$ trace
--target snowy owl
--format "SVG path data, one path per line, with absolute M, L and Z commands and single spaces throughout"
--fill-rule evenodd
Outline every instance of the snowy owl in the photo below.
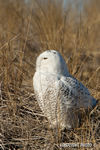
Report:
M 51 128 L 56 128 L 54 127 L 60 126 L 61 130 L 65 129 L 72 129 L 78 127 L 79 127 L 81 120 L 83 111 L 84 112 L 89 112 L 96 106 L 97 102 L 90 94 L 90 93 L 86 87 L 76 79 L 69 74 L 66 64 L 63 58 L 60 53 L 55 50 L 47 50 L 38 56 L 36 63 L 36 71 L 33 78 L 33 85 L 36 98 L 41 109 L 44 114 L 48 119 L 49 122 L 51 126 Z

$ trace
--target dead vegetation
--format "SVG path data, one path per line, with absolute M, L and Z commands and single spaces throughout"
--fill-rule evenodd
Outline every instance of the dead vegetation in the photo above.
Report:
M 34 74 L 36 57 L 43 51 L 49 49 L 53 49 L 57 50 L 61 53 L 65 60 L 67 64 L 69 70 L 72 75 L 87 86 L 91 93 L 96 99 L 100 99 L 100 28 L 100 0 L 89 0 L 84 2 L 80 10 L 80 1 L 69 1 L 66 6 L 63 7 L 62 1 L 55 1 L 51 0 L 45 1 L 36 0 L 28 1 L 26 4 L 24 0 L 18 1 L 10 0 L 6 1 L 2 0 L 0 2 L 0 71 L 0 80 L 1 84 L 0 97 L 0 149 L 3 150 L 15 150 L 19 149 L 23 150 L 44 149 L 71 149 L 67 148 L 60 147 L 60 143 L 92 143 L 92 149 L 99 150 L 100 136 L 100 103 L 96 108 L 90 115 L 90 118 L 84 123 L 82 127 L 73 131 L 68 131 L 60 133 L 55 137 L 52 131 L 47 127 L 49 126 L 48 121 L 42 113 L 34 96 L 33 88 L 32 83 L 32 78 Z M 76 149 L 91 149 L 89 148 L 79 147 Z

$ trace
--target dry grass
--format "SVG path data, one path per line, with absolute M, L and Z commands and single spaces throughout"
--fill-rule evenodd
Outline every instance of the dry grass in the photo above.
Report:
M 100 136 L 100 103 L 96 108 L 90 115 L 90 118 L 84 123 L 82 127 L 73 131 L 68 131 L 60 133 L 55 137 L 53 132 L 47 128 L 49 125 L 47 120 L 42 113 L 34 96 L 32 82 L 32 78 L 34 74 L 36 57 L 43 51 L 50 49 L 55 49 L 59 51 L 63 56 L 67 64 L 69 70 L 71 74 L 88 87 L 91 93 L 96 99 L 100 99 L 100 31 L 100 0 L 91 0 L 85 2 L 82 10 L 78 9 L 79 5 L 78 1 L 73 2 L 73 6 L 69 3 L 64 13 L 62 6 L 62 1 L 55 1 L 49 0 L 42 3 L 38 0 L 38 1 L 33 0 L 28 2 L 27 5 L 24 1 L 15 1 L 11 0 L 5 1 L 1 0 L 0 5 L 0 74 L 1 89 L 0 100 L 0 149 L 4 150 L 17 149 L 26 150 L 37 149 L 67 149 L 65 148 L 61 148 L 59 144 L 64 142 L 65 143 L 91 143 L 96 145 L 92 148 L 88 148 L 80 147 L 76 149 L 85 149 L 83 150 L 94 149 L 99 150 Z

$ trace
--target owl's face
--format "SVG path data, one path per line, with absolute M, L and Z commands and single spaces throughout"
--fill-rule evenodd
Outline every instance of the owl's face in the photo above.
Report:
M 44 72 L 53 74 L 57 74 L 62 75 L 60 74 L 66 75 L 70 74 L 69 73 L 67 69 L 66 63 L 65 62 L 62 56 L 61 55 L 61 54 L 54 50 L 50 50 L 46 51 L 39 55 L 36 62 L 36 71 Z

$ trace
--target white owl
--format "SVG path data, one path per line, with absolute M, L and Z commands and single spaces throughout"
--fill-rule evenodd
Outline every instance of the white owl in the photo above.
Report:
M 90 94 L 90 93 L 86 87 L 76 79 L 69 74 L 66 64 L 63 58 L 60 53 L 54 50 L 48 50 L 39 55 L 36 62 L 36 71 L 33 78 L 33 85 L 36 98 L 41 109 L 45 116 L 47 117 L 50 124 L 52 128 L 54 128 L 58 126 L 62 129 L 60 130 L 66 129 L 64 128 L 70 129 L 74 128 L 79 127 L 82 118 L 82 114 L 86 112 L 86 113 L 89 112 L 96 106 L 97 102 Z

